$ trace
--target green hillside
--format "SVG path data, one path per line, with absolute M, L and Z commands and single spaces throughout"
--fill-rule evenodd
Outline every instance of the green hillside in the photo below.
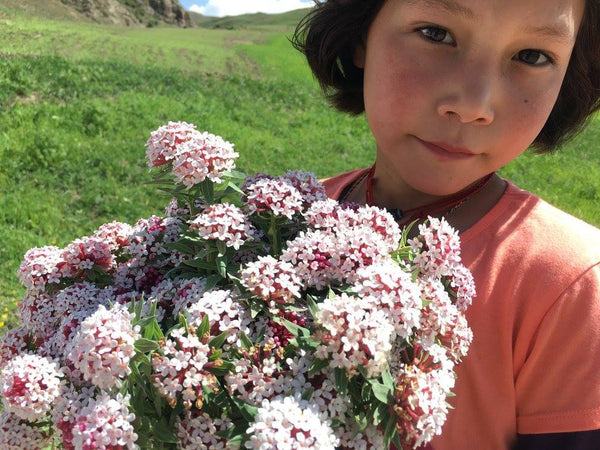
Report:
M 15 273 L 25 252 L 32 247 L 48 245 L 65 246 L 74 239 L 91 233 L 102 224 L 114 220 L 135 223 L 139 218 L 161 213 L 169 200 L 147 183 L 150 179 L 144 158 L 146 141 L 150 132 L 166 122 L 184 120 L 235 143 L 241 170 L 248 172 L 265 171 L 275 174 L 295 168 L 311 171 L 323 177 L 372 163 L 374 153 L 372 140 L 363 118 L 350 118 L 329 109 L 301 56 L 288 44 L 297 12 L 271 17 L 240 17 L 232 29 L 197 27 L 185 29 L 165 26 L 154 28 L 98 25 L 65 12 L 58 0 L 4 0 L 0 5 L 0 241 L 0 308 L 9 308 L 1 323 L 14 323 L 16 303 L 23 294 Z M 600 151 L 600 125 L 597 119 L 577 140 L 553 156 L 539 157 L 527 155 L 503 170 L 503 174 L 568 211 L 600 226 Z
M 199 26 L 210 28 L 218 28 L 235 29 L 262 26 L 270 26 L 293 27 L 303 18 L 310 9 L 301 9 L 279 14 L 267 14 L 261 13 L 238 15 L 240 16 L 216 17 L 211 17 L 205 16 L 195 13 L 190 13 L 193 21 Z
M 85 22 L 89 22 L 89 20 L 66 5 L 59 0 L 3 0 L 0 4 L 0 9 L 1 19 L 13 18 L 16 15 L 27 17 L 38 17 L 47 20 L 63 20 Z
M 53 0 L 3 0 L 0 5 L 0 11 L 4 10 L 16 14 L 48 19 L 103 23 L 108 24 L 114 23 L 135 26 L 156 26 L 160 24 L 170 24 L 182 26 L 191 26 L 191 20 L 188 14 L 178 2 L 172 2 L 170 0 Z

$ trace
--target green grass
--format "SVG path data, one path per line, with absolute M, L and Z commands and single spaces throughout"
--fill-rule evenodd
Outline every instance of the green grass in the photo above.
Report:
M 241 155 L 238 165 L 245 172 L 267 171 L 274 174 L 297 168 L 312 171 L 322 177 L 372 163 L 375 148 L 363 118 L 351 118 L 330 110 L 302 59 L 287 41 L 292 29 L 277 25 L 265 25 L 229 30 L 109 27 L 73 21 L 40 19 L 0 5 L 0 22 L 10 23 L 0 32 L 0 200 L 0 308 L 10 308 L 8 324 L 15 324 L 15 303 L 24 294 L 14 275 L 25 252 L 33 246 L 53 245 L 64 246 L 75 238 L 89 234 L 104 222 L 118 220 L 131 223 L 155 213 L 160 215 L 168 200 L 147 184 L 150 178 L 144 158 L 148 133 L 170 120 L 184 120 L 233 142 Z M 600 225 L 600 156 L 596 148 L 600 138 L 600 121 L 596 121 L 569 146 L 552 156 L 525 155 L 505 168 L 501 173 L 560 207 L 596 225 Z

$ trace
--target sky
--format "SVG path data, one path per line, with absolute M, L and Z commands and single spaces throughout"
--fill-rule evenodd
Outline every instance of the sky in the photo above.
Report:
M 302 8 L 307 8 L 314 4 L 313 0 L 179 0 L 179 3 L 187 10 L 199 13 L 208 16 L 215 16 L 219 17 L 258 12 L 269 13 L 280 13 Z

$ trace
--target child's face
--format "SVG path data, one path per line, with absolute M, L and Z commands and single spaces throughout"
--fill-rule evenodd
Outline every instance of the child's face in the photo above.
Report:
M 461 189 L 484 175 L 500 168 L 519 155 L 532 143 L 548 117 L 559 93 L 584 9 L 584 0 L 387 0 L 371 25 L 364 48 L 357 49 L 354 62 L 365 70 L 364 93 L 366 115 L 377 144 L 378 166 L 383 163 L 413 189 L 433 195 L 448 195 Z

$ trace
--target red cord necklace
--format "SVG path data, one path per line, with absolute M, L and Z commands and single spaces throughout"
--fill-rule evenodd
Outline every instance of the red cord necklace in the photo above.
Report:
M 483 189 L 493 179 L 494 171 L 464 189 L 453 195 L 435 201 L 427 204 L 403 210 L 396 208 L 385 208 L 392 214 L 396 220 L 407 219 L 422 219 L 429 215 L 433 215 L 442 212 L 450 213 Z M 375 170 L 375 163 L 369 170 L 366 179 L 366 204 L 372 206 L 376 206 L 374 196 L 373 181 Z

